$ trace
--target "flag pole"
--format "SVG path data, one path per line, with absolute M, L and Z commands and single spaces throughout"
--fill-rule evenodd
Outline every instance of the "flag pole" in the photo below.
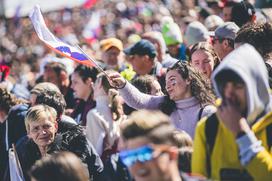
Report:
M 97 64 L 95 59 L 91 57 L 78 45 L 75 46 L 87 57 L 89 61 L 91 61 L 100 72 L 104 73 L 106 77 L 110 80 L 110 78 L 108 74 L 104 71 L 102 67 L 101 67 Z
M 19 173 L 19 174 L 23 180 L 24 178 L 22 168 L 20 163 L 18 155 L 14 144 L 12 144 L 12 148 L 14 153 L 17 166 Z
M 93 63 L 99 71 L 103 73 L 107 78 L 112 86 L 113 87 L 117 89 L 119 89 L 119 86 L 113 85 L 111 84 L 112 80 L 109 76 L 103 69 L 102 67 L 98 65 L 95 59 L 91 57 L 83 50 L 82 49 L 79 45 L 76 45 L 77 48 L 87 57 L 89 61 Z

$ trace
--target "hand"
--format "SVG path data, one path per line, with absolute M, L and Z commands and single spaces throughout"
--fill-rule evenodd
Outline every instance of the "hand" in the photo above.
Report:
M 236 137 L 238 133 L 242 132 L 246 132 L 250 131 L 250 128 L 248 124 L 246 119 L 242 117 L 241 111 L 240 113 L 237 104 L 235 104 L 230 100 L 224 100 L 221 105 L 218 109 L 217 114 L 220 119 L 220 120 L 234 135 Z
M 114 73 L 110 73 L 109 76 L 110 79 L 109 82 L 111 86 L 116 88 L 119 89 L 123 88 L 125 86 L 126 82 L 126 80 L 117 72 L 112 72 Z

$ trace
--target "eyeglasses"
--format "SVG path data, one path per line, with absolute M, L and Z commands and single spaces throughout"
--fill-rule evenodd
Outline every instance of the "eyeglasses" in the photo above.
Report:
M 154 158 L 153 154 L 154 150 L 151 146 L 144 146 L 142 147 L 130 150 L 125 150 L 120 152 L 120 157 L 122 161 L 127 167 L 131 167 L 133 165 L 137 162 L 141 162 L 142 163 L 152 160 Z
M 211 41 L 213 45 L 217 42 L 216 41 L 222 42 L 222 40 L 225 40 L 223 38 L 215 37 L 214 36 L 211 40 Z

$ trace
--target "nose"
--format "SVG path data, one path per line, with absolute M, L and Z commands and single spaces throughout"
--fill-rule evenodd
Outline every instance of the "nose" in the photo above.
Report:
M 227 82 L 225 86 L 224 87 L 224 97 L 227 98 L 231 98 L 233 94 L 234 90 L 233 84 L 231 82 Z
M 45 135 L 46 133 L 46 132 L 43 128 L 41 131 L 41 134 Z

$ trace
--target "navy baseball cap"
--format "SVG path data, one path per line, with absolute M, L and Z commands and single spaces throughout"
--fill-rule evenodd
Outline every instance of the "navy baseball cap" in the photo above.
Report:
M 126 55 L 147 55 L 151 58 L 154 58 L 156 55 L 156 51 L 155 47 L 150 41 L 146 40 L 140 40 L 140 41 L 136 43 L 132 46 L 128 48 L 125 49 L 124 52 Z

